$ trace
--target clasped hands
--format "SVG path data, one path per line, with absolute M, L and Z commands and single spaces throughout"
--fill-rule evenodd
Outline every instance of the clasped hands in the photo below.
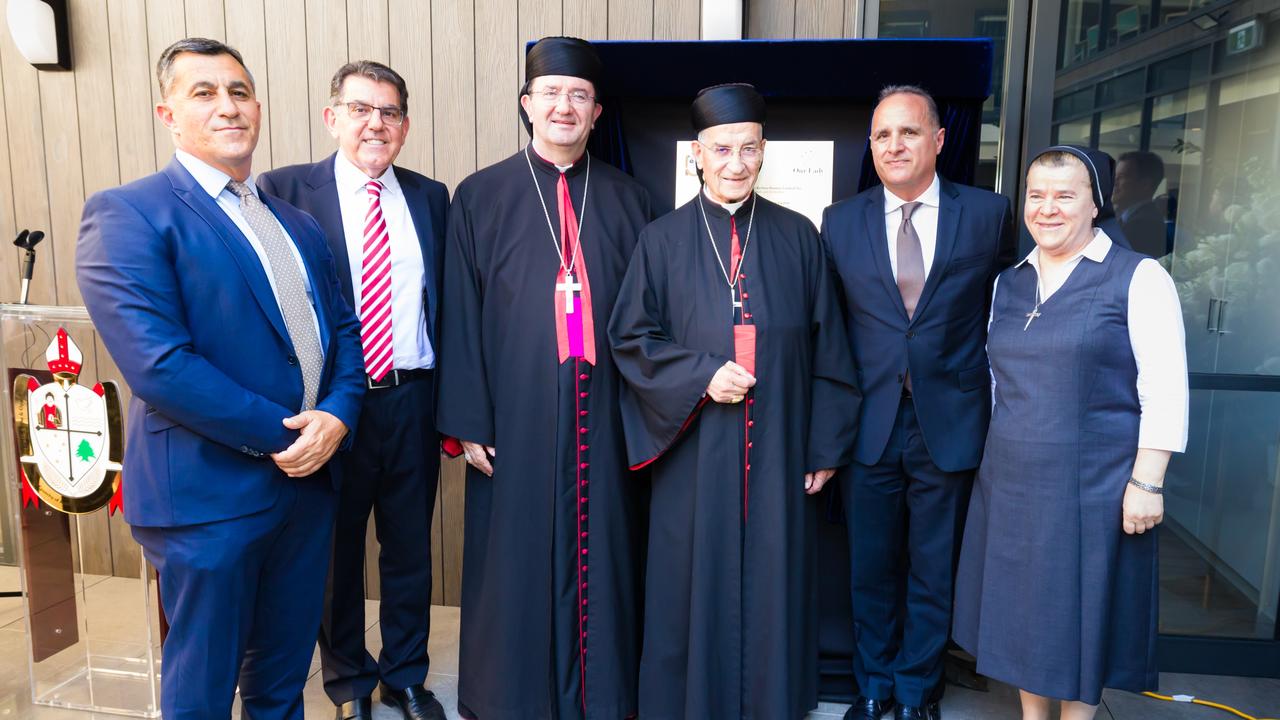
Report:
M 285 450 L 269 455 L 278 467 L 290 477 L 304 477 L 315 473 L 331 458 L 348 431 L 346 425 L 334 415 L 320 410 L 308 410 L 283 420 L 284 427 L 299 431 L 299 437 Z

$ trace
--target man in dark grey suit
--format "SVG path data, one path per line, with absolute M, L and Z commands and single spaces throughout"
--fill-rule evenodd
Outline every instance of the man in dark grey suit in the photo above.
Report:
M 823 242 L 842 283 L 859 382 L 863 393 L 854 463 L 839 474 L 848 522 L 855 641 L 854 672 L 862 693 L 845 717 L 852 720 L 876 720 L 897 705 L 897 719 L 937 718 L 944 653 L 950 628 L 955 546 L 959 539 L 973 473 L 979 463 L 990 413 L 990 380 L 985 345 L 988 301 L 995 275 L 1013 261 L 1016 248 L 1009 200 L 1000 195 L 950 182 L 936 175 L 936 160 L 946 138 L 933 99 L 916 86 L 891 86 L 883 90 L 872 118 L 870 150 L 882 184 L 827 209 L 823 221 Z
M 323 110 L 325 124 L 340 146 L 338 152 L 317 163 L 286 167 L 262 175 L 260 187 L 313 214 L 323 228 L 335 258 L 344 294 L 360 318 L 367 391 L 361 413 L 361 427 L 345 460 L 346 481 L 341 488 L 335 528 L 333 558 L 320 644 L 326 693 L 337 706 L 337 718 L 371 718 L 371 693 L 380 682 L 382 700 L 410 719 L 444 720 L 443 707 L 423 685 L 427 674 L 431 587 L 430 530 L 439 472 L 438 436 L 434 425 L 436 334 L 443 238 L 448 197 L 445 185 L 393 164 L 410 127 L 405 81 L 390 67 L 371 61 L 358 61 L 340 67 L 331 83 L 331 104 Z M 383 646 L 376 663 L 364 645 L 364 543 L 370 511 L 374 512 L 380 550 L 380 622 Z

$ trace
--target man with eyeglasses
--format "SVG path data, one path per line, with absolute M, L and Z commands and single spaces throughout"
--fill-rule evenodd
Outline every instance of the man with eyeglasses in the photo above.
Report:
M 648 196 L 638 183 L 585 150 L 590 132 L 602 109 L 598 99 L 603 68 L 593 48 L 581 39 L 556 37 L 541 40 L 528 52 L 519 108 L 532 142 L 511 157 L 471 175 L 458 186 L 451 208 L 446 248 L 438 420 L 441 431 L 458 439 L 468 462 L 459 672 L 459 714 L 486 720 L 539 718 L 619 720 L 635 714 L 645 485 L 626 469 L 617 403 L 619 381 L 604 330 L 639 231 L 650 217 Z
M 622 411 L 630 464 L 652 470 L 643 649 L 639 685 L 641 718 L 768 718 L 800 720 L 817 702 L 816 493 L 851 456 L 859 397 L 843 319 L 816 228 L 805 217 L 759 196 L 754 190 L 764 159 L 765 102 L 751 85 L 731 84 L 703 89 L 692 104 L 693 153 L 704 186 L 694 199 L 645 228 L 623 284 L 609 328 L 614 357 L 623 376 Z
M 325 690 L 337 707 L 336 719 L 372 718 L 371 694 L 380 685 L 381 701 L 399 710 L 406 720 L 444 720 L 442 704 L 423 685 L 427 675 L 431 588 L 431 522 L 438 482 L 439 440 L 434 423 L 440 275 L 448 198 L 445 185 L 393 164 L 409 131 L 408 92 L 402 76 L 384 64 L 361 60 L 340 67 L 330 83 L 330 104 L 322 110 L 325 124 L 339 149 L 322 161 L 277 169 L 260 176 L 259 186 L 314 215 L 324 230 L 337 264 L 343 294 L 360 317 L 366 391 L 353 449 L 343 457 L 346 480 L 340 489 L 330 579 L 319 641 Z M 364 582 L 366 529 L 371 511 L 375 514 L 379 553 L 381 649 L 377 661 L 365 648 Z

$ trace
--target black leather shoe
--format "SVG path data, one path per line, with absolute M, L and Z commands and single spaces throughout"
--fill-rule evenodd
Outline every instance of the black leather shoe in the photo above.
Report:
M 344 703 L 337 708 L 335 716 L 336 720 L 372 720 L 372 709 L 370 697 L 362 697 Z
M 870 699 L 859 695 L 844 715 L 843 720 L 878 720 L 894 709 L 895 702 L 891 699 L 881 701 Z
M 935 702 L 930 702 L 923 706 L 912 706 L 902 705 L 898 707 L 894 720 L 940 720 L 941 716 L 939 703 Z
M 381 701 L 388 706 L 398 709 L 406 720 L 446 720 L 446 716 L 443 708 L 432 692 L 427 690 L 421 685 L 414 685 L 402 690 L 393 690 L 384 684 L 380 684 L 380 691 Z

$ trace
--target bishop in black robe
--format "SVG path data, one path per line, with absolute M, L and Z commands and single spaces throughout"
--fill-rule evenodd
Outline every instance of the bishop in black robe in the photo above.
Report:
M 624 378 L 622 412 L 630 464 L 652 471 L 639 715 L 645 720 L 696 718 L 801 718 L 817 703 L 816 505 L 806 491 L 806 473 L 838 467 L 849 462 L 860 396 L 838 299 L 816 230 L 808 219 L 752 193 L 721 205 L 705 189 L 696 198 L 646 227 L 623 283 L 609 328 L 615 361 Z M 706 392 L 713 377 L 730 359 L 746 365 L 743 326 L 754 327 L 754 384 L 744 397 L 718 403 Z M 732 299 L 726 280 L 736 255 L 742 260 Z M 735 253 L 734 235 L 744 236 Z
M 534 145 L 463 180 L 452 202 L 445 255 L 438 425 L 441 433 L 494 448 L 491 477 L 469 466 L 466 484 L 459 679 L 459 712 L 483 720 L 577 718 L 616 720 L 635 714 L 646 487 L 628 470 L 618 410 L 619 379 L 605 338 L 606 323 L 641 228 L 650 218 L 648 195 L 636 182 L 608 164 L 584 154 L 562 170 L 535 152 L 542 132 L 534 118 Z M 549 75 L 595 79 L 584 42 L 555 37 L 536 46 L 527 59 L 531 78 Z M 587 316 L 576 344 L 564 321 L 569 307 Z M 581 220 L 580 255 L 573 260 L 577 220 Z M 549 99 L 567 111 L 570 97 Z M 560 254 L 575 272 L 566 279 Z M 565 296 L 564 285 L 584 285 Z M 560 201 L 567 187 L 568 206 Z

